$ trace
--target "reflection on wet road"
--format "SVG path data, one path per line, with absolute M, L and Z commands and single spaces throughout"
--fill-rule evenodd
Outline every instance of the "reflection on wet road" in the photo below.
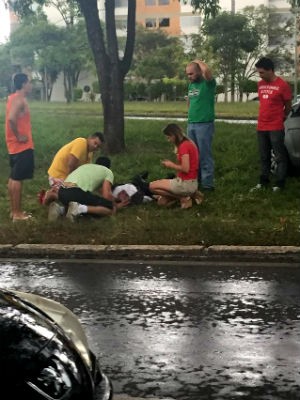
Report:
M 43 261 L 19 262 L 2 260 L 0 267 L 0 287 L 34 292 L 57 300 L 71 309 L 78 315 L 88 334 L 92 348 L 100 357 L 103 368 L 112 379 L 116 393 L 126 393 L 131 396 L 148 397 L 166 397 L 181 400 L 215 399 L 219 400 L 236 399 L 263 400 L 300 399 L 300 269 L 284 267 L 236 266 L 196 265 L 169 263 L 118 263 Z

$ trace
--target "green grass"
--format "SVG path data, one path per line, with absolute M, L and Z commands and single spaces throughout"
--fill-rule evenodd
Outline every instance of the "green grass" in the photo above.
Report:
M 204 203 L 189 210 L 182 210 L 178 207 L 163 209 L 154 204 L 142 205 L 121 210 L 115 217 L 98 219 L 82 218 L 79 223 L 71 224 L 67 221 L 49 224 L 47 220 L 47 210 L 37 203 L 36 195 L 39 190 L 47 187 L 47 169 L 55 153 L 59 147 L 77 136 L 86 136 L 90 133 L 103 127 L 100 104 L 52 104 L 31 103 L 33 131 L 36 149 L 36 167 L 34 179 L 24 183 L 23 207 L 34 214 L 34 221 L 12 224 L 9 218 L 8 200 L 6 190 L 7 177 L 9 170 L 3 131 L 4 121 L 4 103 L 0 103 L 0 125 L 1 129 L 0 154 L 0 216 L 1 222 L 0 243 L 50 243 L 91 244 L 198 244 L 210 245 L 214 244 L 253 245 L 300 245 L 299 178 L 288 178 L 286 191 L 278 193 L 267 191 L 256 193 L 249 193 L 249 189 L 256 184 L 259 171 L 259 164 L 256 144 L 255 125 L 217 123 L 214 144 L 214 154 L 216 165 L 216 191 L 206 195 Z M 124 182 L 141 170 L 148 170 L 150 180 L 166 176 L 166 171 L 160 165 L 160 160 L 165 157 L 172 158 L 174 154 L 161 131 L 168 121 L 126 120 L 126 152 L 112 156 L 112 167 L 117 182 Z M 156 103 L 132 103 L 125 104 L 126 113 L 137 114 L 165 112 L 170 116 L 170 122 L 175 115 L 185 115 L 186 111 L 184 102 L 160 104 Z M 258 105 L 254 102 L 240 105 L 217 104 L 217 113 L 243 118 L 256 116 Z M 180 122 L 184 129 L 187 123 Z

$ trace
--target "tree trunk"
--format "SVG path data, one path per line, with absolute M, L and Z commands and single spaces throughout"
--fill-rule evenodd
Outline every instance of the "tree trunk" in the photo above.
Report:
M 124 123 L 124 109 L 123 94 L 124 90 L 123 85 L 123 79 L 119 73 L 118 68 L 112 68 L 110 72 L 110 79 L 106 82 L 102 82 L 101 87 L 101 99 L 103 108 L 104 122 L 104 128 L 106 143 L 106 147 L 109 153 L 113 154 L 122 152 L 125 148 Z
M 124 87 L 124 79 L 130 67 L 134 48 L 135 30 L 135 20 L 136 0 L 129 0 L 128 5 L 127 30 L 127 37 L 125 51 L 123 60 L 119 59 L 115 20 L 115 0 L 105 0 L 106 30 L 106 45 L 104 39 L 104 35 L 99 17 L 99 12 L 97 6 L 97 0 L 78 0 L 86 22 L 88 38 L 93 54 L 96 66 L 97 75 L 101 89 L 101 99 L 103 107 L 104 121 L 104 133 L 106 141 L 106 146 L 109 153 L 117 153 L 122 152 L 125 148 L 124 123 L 124 106 L 123 101 Z

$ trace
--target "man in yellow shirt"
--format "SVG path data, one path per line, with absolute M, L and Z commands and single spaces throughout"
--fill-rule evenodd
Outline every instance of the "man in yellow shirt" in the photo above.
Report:
M 86 138 L 81 137 L 77 138 L 63 146 L 55 155 L 49 169 L 48 168 L 49 183 L 51 187 L 59 187 L 70 173 L 80 166 L 84 164 L 92 162 L 93 153 L 99 149 L 104 142 L 104 137 L 101 132 L 97 132 Z

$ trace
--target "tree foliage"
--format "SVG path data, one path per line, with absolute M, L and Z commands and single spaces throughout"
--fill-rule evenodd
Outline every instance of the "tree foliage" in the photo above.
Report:
M 172 78 L 176 76 L 182 67 L 182 63 L 185 58 L 183 47 L 179 38 L 177 37 L 167 35 L 163 30 L 148 30 L 142 26 L 138 26 L 137 30 L 135 47 L 133 59 L 133 65 L 131 69 L 130 74 L 134 76 L 145 80 L 149 83 L 154 79 L 162 79 L 165 77 Z
M 67 102 L 71 101 L 73 94 L 73 88 L 77 86 L 79 74 L 91 57 L 86 35 L 83 34 L 85 27 L 83 21 L 68 27 L 59 27 L 53 24 L 48 23 L 47 19 L 38 19 L 26 17 L 15 32 L 12 33 L 10 40 L 10 51 L 13 64 L 29 68 L 39 73 L 39 79 L 42 81 L 44 97 L 48 101 L 51 97 L 53 86 L 60 72 L 63 72 L 65 84 L 65 95 Z
M 12 73 L 10 48 L 8 44 L 3 44 L 5 45 L 0 45 L 0 89 L 1 93 L 0 97 L 4 97 L 9 93 L 11 92 L 12 81 L 11 78 Z
M 101 99 L 103 108 L 104 120 L 104 130 L 106 137 L 107 150 L 112 153 L 117 153 L 125 150 L 124 125 L 124 106 L 123 102 L 124 90 L 124 79 L 129 70 L 132 59 L 135 40 L 136 6 L 136 0 L 132 0 L 128 1 L 127 11 L 127 34 L 124 53 L 120 58 L 118 40 L 116 32 L 115 7 L 115 0 L 104 1 L 105 9 L 105 27 L 99 17 L 98 0 L 64 0 L 66 4 L 75 2 L 85 19 L 89 43 L 93 54 L 98 78 L 101 89 Z M 47 5 L 47 0 L 8 0 L 19 15 L 22 15 L 34 12 L 34 4 Z M 218 11 L 218 0 L 192 0 L 192 4 L 196 10 L 201 12 L 206 19 L 211 15 L 216 15 Z
M 210 20 L 206 21 L 203 27 L 203 31 L 208 38 L 208 42 L 211 47 L 218 58 L 219 62 L 220 72 L 223 77 L 223 81 L 225 89 L 225 100 L 227 100 L 227 90 L 230 78 L 231 80 L 231 93 L 233 96 L 234 90 L 234 80 L 240 65 L 241 59 L 244 55 L 252 51 L 257 47 L 259 40 L 259 36 L 257 30 L 249 24 L 248 20 L 244 15 L 225 12 L 223 12 L 215 18 Z

